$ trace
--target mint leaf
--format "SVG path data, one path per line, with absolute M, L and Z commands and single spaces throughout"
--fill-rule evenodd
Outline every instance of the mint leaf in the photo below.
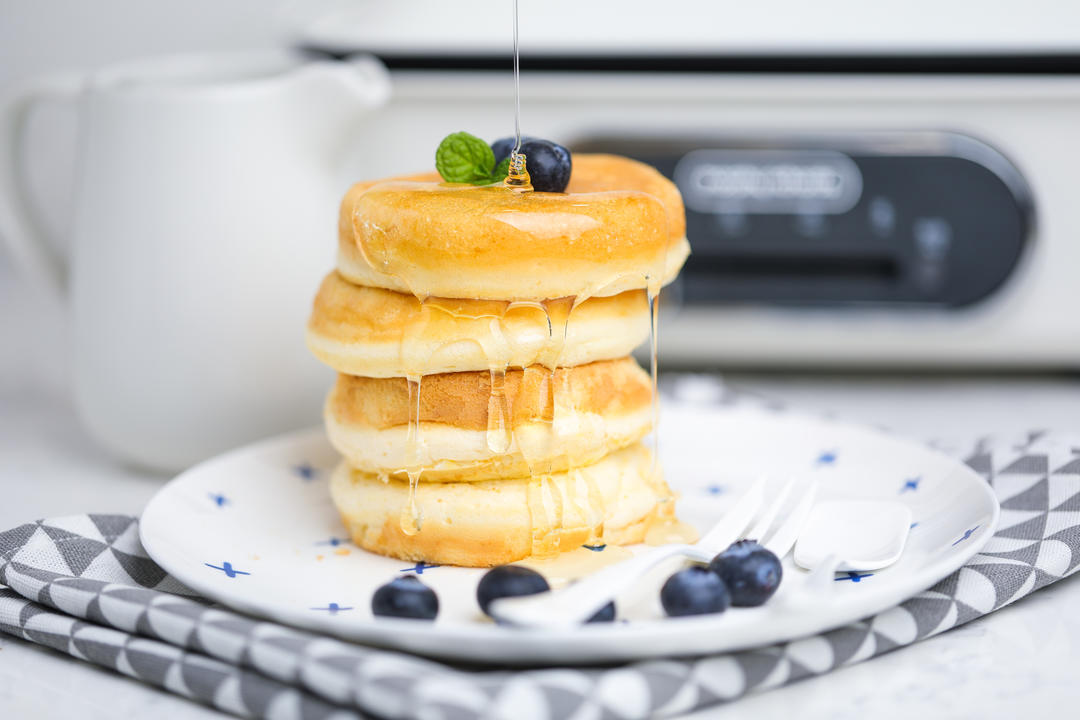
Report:
M 509 172 L 510 157 L 506 157 L 501 161 L 496 166 L 489 179 L 493 183 L 503 182 L 507 177 Z
M 442 140 L 436 151 L 435 158 L 436 169 L 445 181 L 458 183 L 481 184 L 489 182 L 494 170 L 495 162 L 493 151 L 485 141 L 466 132 L 457 132 L 449 135 Z

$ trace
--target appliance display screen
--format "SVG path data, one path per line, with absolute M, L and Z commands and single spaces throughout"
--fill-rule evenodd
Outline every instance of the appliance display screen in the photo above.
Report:
M 858 166 L 845 154 L 829 151 L 712 150 L 692 150 L 679 160 L 673 171 L 674 179 L 680 188 L 687 207 L 697 212 L 722 212 L 775 214 L 812 212 L 824 214 L 836 214 L 846 212 L 856 204 L 862 192 L 862 178 Z
M 978 141 L 952 133 L 879 133 L 798 138 L 738 136 L 671 141 L 600 138 L 575 146 L 576 150 L 622 153 L 654 165 L 677 184 L 683 196 L 692 253 L 672 293 L 688 304 L 747 302 L 807 305 L 856 303 L 964 306 L 990 296 L 1016 268 L 1033 222 L 1030 194 L 1020 173 L 996 150 Z

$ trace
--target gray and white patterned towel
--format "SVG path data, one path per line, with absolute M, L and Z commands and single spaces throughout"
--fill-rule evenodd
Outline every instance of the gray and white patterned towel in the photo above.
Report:
M 1031 432 L 1023 438 L 984 438 L 961 457 L 992 484 L 1003 506 L 999 529 L 984 549 L 956 573 L 903 604 L 865 620 L 817 636 L 757 649 L 703 658 L 640 662 L 616 667 L 501 671 L 468 669 L 325 638 L 211 607 L 191 594 L 148 558 L 139 544 L 136 518 L 116 515 L 85 515 L 34 522 L 0 533 L 0 581 L 11 589 L 0 589 L 0 631 L 113 670 L 236 715 L 280 719 L 379 717 L 433 720 L 444 718 L 628 719 L 671 715 L 730 701 L 745 694 L 784 685 L 888 652 L 980 617 L 1074 572 L 1080 564 L 1080 436 Z

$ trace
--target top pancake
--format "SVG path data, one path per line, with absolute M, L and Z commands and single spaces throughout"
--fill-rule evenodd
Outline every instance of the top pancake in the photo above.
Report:
M 565 297 L 611 296 L 628 290 L 659 286 L 673 279 L 688 255 L 683 204 L 675 186 L 650 166 L 616 155 L 574 155 L 572 176 L 566 193 L 516 192 L 500 185 L 480 187 L 441 183 L 434 173 L 378 183 L 362 183 L 351 188 L 341 203 L 338 271 L 351 282 L 429 297 L 510 300 L 536 300 Z

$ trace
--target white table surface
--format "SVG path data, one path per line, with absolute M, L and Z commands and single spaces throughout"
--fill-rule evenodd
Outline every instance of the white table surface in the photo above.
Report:
M 695 714 L 692 720 L 748 718 L 763 720 L 869 718 L 1072 718 L 1080 704 L 1080 684 L 1075 680 L 1080 648 L 1080 578 L 1065 580 L 993 615 L 892 654 L 791 686 L 744 699 L 731 706 Z M 64 322 L 61 311 L 32 296 L 0 262 L 0 505 L 0 529 L 41 517 L 88 512 L 137 513 L 165 479 L 116 464 L 95 447 L 75 419 L 65 386 Z M 1080 379 L 1059 377 L 1002 379 L 850 378 L 739 376 L 728 381 L 800 407 L 887 426 L 920 438 L 968 439 L 976 432 L 1015 432 L 1038 427 L 1080 430 Z M 0 635 L 0 717 L 46 719 L 138 717 L 193 720 L 224 715 L 5 635 Z

